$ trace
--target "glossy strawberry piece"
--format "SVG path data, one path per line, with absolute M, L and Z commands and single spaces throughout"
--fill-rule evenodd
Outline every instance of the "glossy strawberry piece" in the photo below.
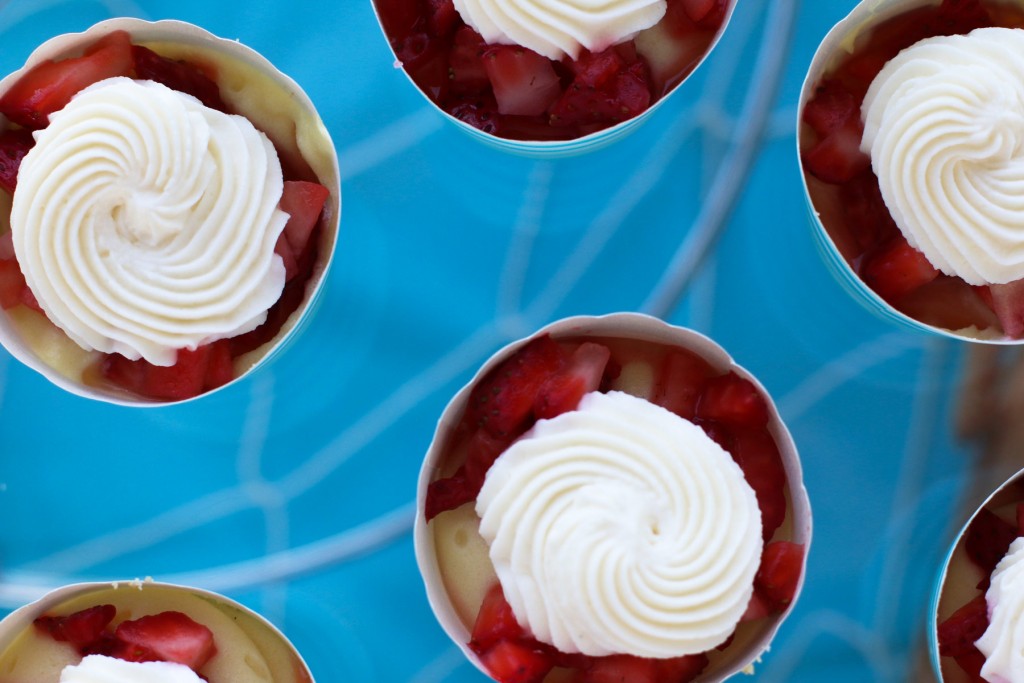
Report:
M 805 550 L 804 546 L 790 541 L 776 541 L 767 544 L 763 550 L 761 563 L 755 578 L 755 591 L 767 601 L 773 611 L 780 612 L 787 608 L 794 598 L 802 572 Z
M 736 430 L 733 436 L 730 453 L 743 472 L 747 481 L 754 490 L 762 516 L 763 538 L 768 541 L 785 519 L 786 511 L 786 499 L 785 495 L 786 475 L 778 449 L 771 435 L 764 430 Z
M 858 257 L 877 248 L 901 234 L 881 194 L 877 176 L 869 169 L 840 186 L 839 194 L 842 218 L 851 235 L 849 242 L 857 246 L 851 257 Z
M 548 653 L 542 652 L 528 644 L 512 641 L 502 640 L 489 649 L 479 654 L 480 660 L 492 678 L 499 683 L 541 683 L 555 665 Z
M 197 396 L 204 391 L 210 349 L 209 345 L 203 345 L 193 350 L 180 348 L 175 364 L 171 366 L 160 366 L 148 364 L 144 378 L 138 392 L 146 396 L 169 400 L 180 400 Z
M 552 376 L 542 385 L 534 405 L 534 413 L 537 418 L 551 418 L 576 409 L 585 394 L 598 390 L 601 384 L 611 353 L 606 346 L 591 342 L 583 342 L 573 353 L 563 370 Z
M 993 284 L 988 287 L 992 310 L 994 311 L 1005 334 L 1012 338 L 1019 338 L 1024 336 L 1024 280 L 1018 280 L 1003 284 Z
M 716 372 L 704 359 L 685 349 L 674 349 L 665 356 L 658 374 L 652 398 L 653 402 L 684 418 L 691 420 L 695 417 L 697 402 L 707 383 Z
M 467 26 L 462 26 L 455 31 L 451 49 L 448 56 L 450 91 L 458 93 L 470 93 L 482 91 L 490 85 L 487 71 L 484 66 L 483 58 L 487 47 L 482 37 L 475 31 Z
M 860 103 L 857 99 L 840 80 L 833 78 L 824 80 L 817 88 L 814 95 L 806 104 L 802 116 L 803 121 L 809 125 L 818 135 L 823 137 L 840 128 L 852 119 L 860 117 Z
M 530 50 L 516 46 L 490 46 L 483 55 L 483 63 L 500 113 L 504 115 L 535 116 L 542 115 L 561 93 L 561 83 L 550 60 Z
M 919 287 L 899 299 L 895 304 L 898 310 L 923 323 L 946 329 L 957 330 L 973 326 L 981 330 L 1000 328 L 1000 323 L 991 306 L 987 304 L 980 292 L 988 292 L 988 288 L 977 288 L 969 285 L 961 279 L 940 274 L 934 280 Z
M 1017 536 L 1017 529 L 1015 525 L 1008 522 L 987 509 L 982 507 L 972 520 L 965 534 L 965 549 L 968 556 L 986 575 L 985 586 L 988 582 L 987 578 L 992 572 L 998 563 L 1005 555 L 1010 545 Z
M 516 619 L 511 607 L 506 600 L 500 584 L 494 584 L 486 594 L 476 618 L 472 631 L 470 646 L 474 651 L 480 652 L 488 650 L 498 643 L 505 640 L 517 640 L 525 637 L 525 632 Z
M 989 623 L 986 601 L 984 595 L 980 595 L 957 610 L 938 626 L 937 633 L 940 655 L 957 657 L 967 654 L 976 648 L 974 644 L 982 635 L 987 628 Z
M 456 508 L 475 499 L 483 484 L 486 473 L 494 462 L 513 440 L 509 437 L 501 437 L 493 435 L 485 428 L 477 428 L 465 442 L 466 462 L 452 475 L 430 483 L 426 495 L 424 512 L 427 521 L 442 512 Z
M 23 158 L 34 145 L 34 139 L 29 131 L 20 129 L 11 129 L 0 133 L 0 187 L 8 192 L 13 194 L 16 187 L 18 172 Z
M 594 658 L 588 667 L 583 670 L 582 683 L 659 683 L 657 660 L 622 654 Z
M 554 126 L 579 125 L 604 126 L 618 123 L 638 115 L 650 106 L 652 99 L 650 80 L 646 67 L 641 61 L 624 68 L 602 87 L 589 86 L 578 78 L 569 85 L 550 109 L 550 123 Z
M 228 109 L 222 98 L 214 76 L 209 74 L 194 63 L 166 58 L 143 46 L 132 45 L 131 52 L 136 78 L 158 82 L 177 91 L 194 96 L 206 106 L 226 113 Z
M 183 664 L 194 670 L 200 669 L 216 652 L 213 635 L 209 628 L 196 622 L 182 612 L 167 611 L 120 623 L 115 631 L 115 638 L 122 643 L 150 652 L 161 660 Z
M 939 276 L 939 272 L 920 251 L 912 247 L 902 235 L 897 235 L 866 256 L 861 267 L 861 276 L 865 283 L 881 297 L 888 302 L 895 302 L 919 287 L 932 281 Z
M 761 393 L 751 381 L 733 372 L 709 379 L 699 398 L 696 408 L 696 415 L 703 420 L 712 420 L 732 426 L 756 429 L 766 426 L 769 416 L 767 403 Z
M 282 211 L 290 215 L 283 232 L 293 253 L 300 260 L 310 246 L 310 237 L 317 224 L 329 194 L 328 188 L 314 182 L 289 180 L 284 182 L 282 194 L 279 204 Z
M 429 28 L 433 35 L 439 37 L 445 37 L 452 33 L 459 24 L 461 24 L 461 20 L 454 6 L 453 0 L 426 0 L 428 15 L 428 22 Z
M 18 264 L 14 259 L 0 260 L 0 308 L 9 309 L 24 303 L 24 292 L 27 288 L 27 284 Z
M 36 618 L 33 623 L 36 628 L 46 633 L 55 640 L 69 643 L 81 651 L 89 649 L 101 640 L 108 626 L 116 615 L 116 608 L 109 604 L 103 604 L 84 609 L 65 616 L 52 616 L 46 615 Z
M 861 151 L 860 147 L 863 131 L 861 121 L 857 118 L 849 120 L 839 127 L 802 152 L 801 156 L 805 169 L 826 183 L 837 184 L 851 180 L 870 167 L 870 157 Z

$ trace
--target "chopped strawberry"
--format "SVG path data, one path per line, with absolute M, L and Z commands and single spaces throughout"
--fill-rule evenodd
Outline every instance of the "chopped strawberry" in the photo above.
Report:
M 773 611 L 781 612 L 792 602 L 802 573 L 805 551 L 805 546 L 789 541 L 774 541 L 766 545 L 762 554 L 761 563 L 755 578 L 755 591 L 766 600 Z
M 155 81 L 175 90 L 195 97 L 208 107 L 227 113 L 228 108 L 221 96 L 214 74 L 210 74 L 195 63 L 166 58 L 143 46 L 133 45 L 131 49 L 133 64 L 138 79 Z
M 184 664 L 194 670 L 199 670 L 216 652 L 213 635 L 209 628 L 196 622 L 182 612 L 166 611 L 157 614 L 146 616 L 119 624 L 115 631 L 115 638 L 126 645 L 143 648 L 156 655 L 160 660 Z
M 539 683 L 544 679 L 554 666 L 553 658 L 548 654 L 523 643 L 502 640 L 488 650 L 479 654 L 480 660 L 490 675 L 499 683 Z
M 807 103 L 802 114 L 802 118 L 819 136 L 824 137 L 845 125 L 851 120 L 860 119 L 860 104 L 855 97 L 839 79 L 831 78 L 823 81 L 817 88 L 814 95 Z
M 775 611 L 770 603 L 755 590 L 752 594 L 746 610 L 740 619 L 741 622 L 754 621 L 772 615 Z
M 426 31 L 416 31 L 394 47 L 399 60 L 422 90 L 435 102 L 443 101 L 448 91 L 449 83 L 448 58 L 448 48 L 445 40 L 436 38 Z
M 9 309 L 25 302 L 23 298 L 27 285 L 24 277 L 17 262 L 12 259 L 0 260 L 0 308 Z
M 764 540 L 770 540 L 775 531 L 784 521 L 786 513 L 786 473 L 777 447 L 774 440 L 766 430 L 735 430 L 730 453 L 743 472 L 747 481 L 754 490 L 761 513 Z
M 856 251 L 850 255 L 851 259 L 873 250 L 883 243 L 901 234 L 881 194 L 877 176 L 869 169 L 840 186 L 839 195 L 842 208 L 841 213 L 846 228 L 850 231 L 852 238 L 851 242 L 856 245 Z
M 693 655 L 657 660 L 658 683 L 689 683 L 702 673 L 709 663 L 709 659 L 707 654 L 702 653 Z
M 163 366 L 149 365 L 138 393 L 154 398 L 173 400 L 181 400 L 199 395 L 204 389 L 210 349 L 209 345 L 202 345 L 193 350 L 183 348 L 178 351 L 175 364 L 171 366 Z
M 991 574 L 1000 560 L 1004 557 L 1010 545 L 1017 536 L 1017 530 L 1014 524 L 1009 523 L 986 508 L 981 508 L 970 523 L 965 535 L 965 548 L 968 556 L 987 576 Z
M 465 101 L 457 102 L 445 110 L 455 118 L 486 133 L 497 135 L 503 132 L 507 128 L 503 116 L 498 112 L 496 103 L 491 100 L 482 100 L 478 101 Z
M 962 670 L 967 674 L 969 683 L 991 683 L 981 675 L 981 670 L 986 661 L 985 655 L 976 647 L 972 647 L 968 652 L 954 657 L 955 660 Z
M 310 236 L 317 223 L 329 194 L 329 190 L 319 183 L 304 181 L 285 181 L 279 207 L 290 216 L 284 228 L 284 233 L 293 252 L 298 259 L 306 251 Z
M 542 386 L 534 404 L 534 413 L 537 418 L 550 418 L 576 409 L 585 394 L 598 390 L 611 354 L 610 350 L 606 346 L 592 342 L 584 342 L 574 351 L 565 368 L 549 378 Z
M 696 407 L 696 416 L 704 420 L 712 420 L 736 427 L 744 427 L 754 429 L 762 428 L 766 425 L 769 417 L 767 403 L 761 393 L 751 381 L 741 377 L 733 372 L 709 379 L 699 398 Z
M 588 51 L 581 54 L 571 65 L 574 76 L 574 83 L 584 86 L 601 89 L 610 84 L 613 80 L 626 66 L 625 61 L 615 48 L 609 48 L 601 52 L 593 53 Z
M 860 119 L 856 117 L 848 120 L 841 126 L 835 129 L 802 152 L 801 157 L 805 168 L 817 178 L 828 183 L 837 184 L 849 181 L 870 167 L 871 161 L 869 156 L 861 151 L 860 147 L 863 131 Z
M 705 386 L 715 372 L 707 362 L 692 352 L 684 349 L 674 349 L 666 355 L 656 380 L 652 401 L 682 417 L 691 420 L 695 417 L 697 402 Z
M 599 657 L 595 657 L 590 664 L 583 672 L 581 683 L 659 683 L 657 661 L 649 658 L 643 658 L 624 654 Z
M 505 640 L 515 640 L 523 638 L 526 634 L 524 630 L 519 624 L 510 606 L 504 596 L 500 583 L 496 583 L 488 591 L 478 612 L 472 631 L 470 646 L 475 651 L 481 652 L 489 649 L 499 642 Z
M 427 523 L 440 513 L 457 508 L 464 504 L 474 500 L 479 490 L 474 491 L 467 481 L 465 466 L 461 466 L 453 475 L 433 481 L 428 485 L 424 505 L 424 513 Z
M 480 34 L 468 26 L 462 26 L 455 31 L 452 47 L 448 57 L 450 88 L 451 92 L 466 93 L 476 92 L 488 87 L 490 83 L 487 72 L 484 66 L 483 56 L 486 49 L 486 44 Z
M 939 276 L 939 272 L 920 251 L 912 247 L 902 235 L 897 235 L 870 253 L 866 255 L 860 269 L 860 274 L 865 283 L 875 291 L 880 297 L 889 302 L 896 302 L 902 297 Z
M 210 391 L 226 384 L 234 379 L 234 369 L 230 341 L 223 339 L 209 344 L 209 353 L 204 382 L 204 391 Z
M 116 615 L 116 608 L 110 604 L 103 604 L 84 609 L 65 616 L 50 616 L 46 615 L 36 618 L 33 623 L 36 628 L 46 633 L 55 640 L 69 643 L 81 651 L 89 648 L 102 639 L 107 627 Z
M 1024 279 L 1002 284 L 993 284 L 989 286 L 993 309 L 1005 334 L 1012 338 L 1019 338 L 1024 336 Z
M 987 287 L 973 287 L 959 278 L 941 274 L 932 281 L 921 286 L 898 300 L 895 305 L 900 311 L 921 322 L 944 329 L 957 330 L 973 326 L 979 329 L 998 329 L 1001 325 L 991 306 L 986 303 L 981 293 L 989 291 Z
M 73 96 L 84 88 L 106 78 L 130 75 L 132 68 L 131 44 L 128 34 L 122 30 L 107 35 L 82 56 L 55 61 L 50 60 L 42 62 L 25 73 L 0 99 L 0 112 L 16 123 L 27 128 L 36 129 L 46 126 L 50 114 L 63 108 Z
M 396 52 L 398 55 L 400 44 L 418 28 L 422 25 L 421 6 L 420 2 L 410 2 L 410 0 L 375 0 L 374 4 L 384 30 Z
M 491 47 L 484 53 L 483 64 L 490 81 L 499 112 L 506 115 L 535 116 L 542 115 L 561 93 L 561 83 L 550 60 L 530 50 L 521 47 L 500 45 Z
M 677 0 L 682 6 L 686 14 L 693 22 L 698 23 L 705 21 L 711 18 L 714 12 L 723 10 L 725 4 L 724 0 Z
M 433 34 L 438 37 L 444 37 L 449 35 L 460 22 L 460 18 L 454 6 L 453 0 L 427 0 L 428 12 L 428 24 Z
M 451 476 L 431 482 L 427 491 L 424 510 L 427 522 L 441 512 L 456 508 L 475 499 L 481 488 L 488 470 L 501 453 L 507 448 L 511 441 L 511 437 L 501 437 L 493 435 L 486 428 L 477 428 L 467 440 L 465 448 L 467 454 L 465 463 Z
M 974 644 L 982 635 L 987 628 L 989 623 L 986 600 L 984 595 L 980 595 L 957 610 L 944 621 L 938 625 L 937 633 L 940 655 L 945 656 L 960 656 L 966 654 L 974 648 Z
M 966 34 L 975 29 L 992 25 L 992 19 L 988 11 L 979 0 L 943 0 L 938 8 L 936 19 L 932 30 L 938 35 Z
M 0 187 L 10 193 L 14 192 L 17 182 L 17 177 L 22 159 L 34 145 L 34 138 L 29 131 L 21 129 L 9 129 L 0 134 Z
M 495 436 L 519 435 L 527 428 L 533 417 L 532 410 L 540 389 L 550 376 L 560 371 L 567 361 L 567 353 L 546 334 L 531 341 L 503 362 L 478 383 L 471 393 L 468 408 L 468 416 L 472 422 L 487 429 Z
M 552 126 L 580 125 L 610 125 L 632 118 L 648 108 L 652 100 L 650 77 L 643 62 L 638 62 L 623 69 L 601 88 L 588 85 L 578 78 L 567 88 L 550 108 L 550 122 Z

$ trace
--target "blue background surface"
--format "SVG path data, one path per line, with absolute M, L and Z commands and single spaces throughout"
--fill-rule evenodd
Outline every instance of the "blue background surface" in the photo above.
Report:
M 241 384 L 192 405 L 140 412 L 70 397 L 0 353 L 0 610 L 13 609 L 53 586 L 76 580 L 151 576 L 222 591 L 264 613 L 294 639 L 320 683 L 467 683 L 485 680 L 445 637 L 429 611 L 411 551 L 415 475 L 446 401 L 494 350 L 558 317 L 642 310 L 712 336 L 769 388 L 797 442 L 815 515 L 815 537 L 803 596 L 754 678 L 759 681 L 835 682 L 925 680 L 913 670 L 923 643 L 927 603 L 945 548 L 964 517 L 957 503 L 972 478 L 974 452 L 956 441 L 952 424 L 965 346 L 892 327 L 863 310 L 832 280 L 812 244 L 795 152 L 796 105 L 803 76 L 820 38 L 854 5 L 851 1 L 742 0 L 718 48 L 693 78 L 629 138 L 581 158 L 546 162 L 506 155 L 481 145 L 442 120 L 395 66 L 368 1 L 253 0 L 244 4 L 201 0 L 0 0 L 0 72 L 14 71 L 38 42 L 115 15 L 183 19 L 254 47 L 301 84 L 316 103 L 335 141 L 342 171 L 343 209 L 338 252 L 321 308 L 303 336 L 279 359 Z

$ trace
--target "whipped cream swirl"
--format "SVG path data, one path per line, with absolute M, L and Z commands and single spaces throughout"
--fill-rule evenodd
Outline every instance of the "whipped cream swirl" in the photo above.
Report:
M 278 207 L 283 187 L 282 170 L 273 144 L 246 119 L 207 108 L 193 98 L 153 82 L 113 77 L 82 90 L 64 109 L 51 115 L 49 127 L 35 133 L 37 143 L 22 161 L 10 216 L 15 252 L 29 286 L 49 318 L 80 346 L 166 366 L 175 363 L 177 350 L 240 334 L 260 325 L 284 288 L 285 270 L 273 248 L 288 218 Z
M 864 123 L 863 150 L 869 153 L 888 209 L 910 244 L 920 250 L 935 267 L 975 285 L 1010 282 L 1024 277 L 1024 30 L 982 27 L 966 35 L 929 38 L 907 48 L 886 64 L 869 88 L 862 107 Z
M 754 492 L 731 457 L 699 427 L 654 404 L 622 392 L 594 393 L 585 395 L 577 410 L 541 422 L 504 452 L 490 469 L 476 503 L 481 535 L 490 545 L 490 556 L 507 599 L 518 621 L 536 637 L 564 652 L 600 656 L 619 653 L 662 658 L 702 652 L 722 644 L 734 630 L 749 601 L 762 550 L 761 518 Z
M 980 673 L 987 681 L 1001 681 L 1005 683 L 1024 683 L 1024 653 L 1020 645 L 1024 640 L 1024 538 L 1018 538 L 1010 544 L 1007 553 L 994 570 L 986 597 L 990 624 L 976 645 L 987 659 Z
M 479 33 L 489 44 L 511 44 L 525 47 L 553 60 L 559 60 L 567 55 L 575 60 L 584 49 L 596 52 L 631 39 L 639 32 L 656 24 L 666 12 L 667 0 L 454 0 L 455 7 L 465 22 Z
M 88 655 L 78 664 L 65 667 L 60 674 L 60 683 L 202 683 L 202 679 L 190 668 L 182 664 L 163 661 L 133 662 L 101 655 Z

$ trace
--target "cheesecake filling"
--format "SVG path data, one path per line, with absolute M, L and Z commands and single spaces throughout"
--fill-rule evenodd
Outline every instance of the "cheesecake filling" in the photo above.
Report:
M 749 602 L 762 551 L 761 517 L 755 494 L 732 457 L 696 425 L 643 399 L 615 391 L 586 394 L 576 410 L 539 422 L 497 459 L 490 469 L 476 502 L 481 534 L 489 545 L 489 554 L 506 597 L 518 621 L 537 638 L 565 652 L 597 656 L 624 653 L 644 657 L 667 658 L 703 652 L 722 644 L 733 632 Z
M 555 61 L 567 56 L 576 59 L 584 49 L 599 52 L 613 45 L 632 39 L 637 33 L 656 24 L 666 12 L 667 0 L 454 0 L 454 6 L 466 23 L 480 34 L 488 44 L 510 44 L 525 47 Z
M 869 154 L 887 208 L 910 244 L 922 252 L 937 269 L 975 285 L 1006 283 L 1024 277 L 1024 29 L 979 28 L 966 35 L 943 36 L 925 39 L 902 51 L 886 64 L 869 88 L 862 107 L 864 130 L 861 149 Z
M 15 254 L 28 284 L 48 318 L 81 347 L 165 366 L 173 365 L 178 351 L 247 332 L 264 322 L 267 309 L 281 296 L 286 269 L 273 250 L 289 216 L 277 207 L 283 190 L 283 173 L 273 144 L 245 118 L 204 107 L 198 100 L 154 82 L 117 77 L 98 82 L 77 94 L 65 108 L 51 115 L 49 126 L 35 133 L 36 143 L 22 161 L 10 216 Z

